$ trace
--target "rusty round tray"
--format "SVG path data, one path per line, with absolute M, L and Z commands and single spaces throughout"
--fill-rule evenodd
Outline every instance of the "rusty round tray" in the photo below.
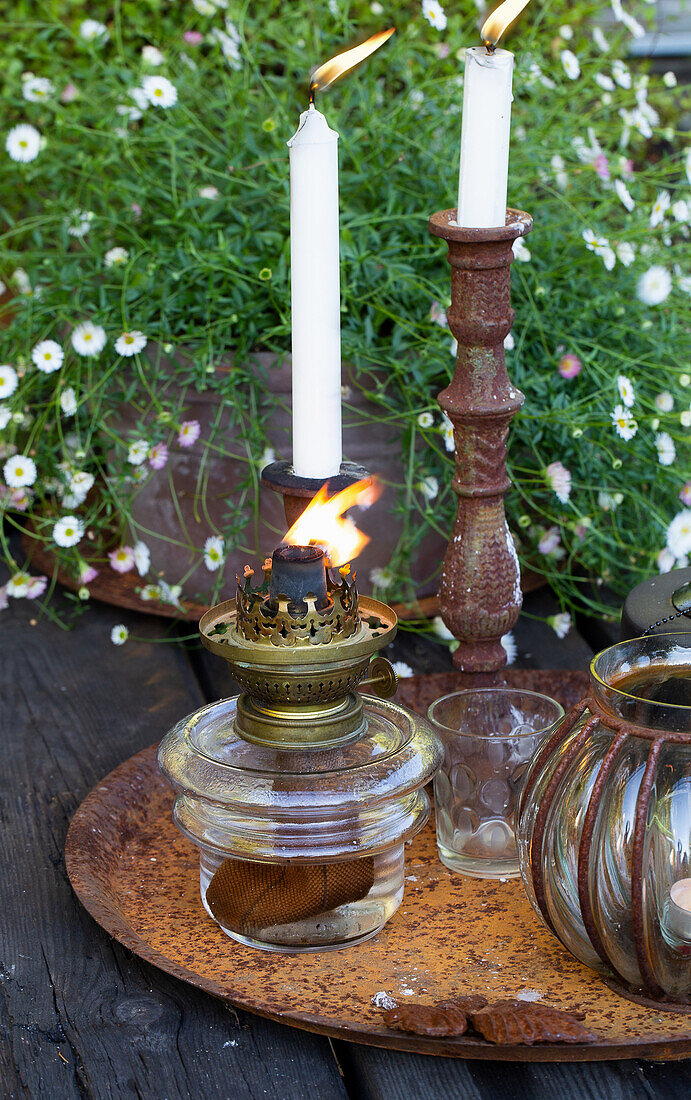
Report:
M 572 957 L 537 921 L 518 880 L 494 882 L 451 875 L 437 859 L 433 826 L 429 825 L 406 850 L 406 893 L 398 913 L 374 939 L 346 950 L 294 956 L 255 951 L 230 940 L 206 914 L 200 902 L 198 850 L 178 832 L 171 819 L 172 794 L 157 770 L 155 745 L 122 763 L 89 794 L 75 814 L 67 837 L 67 871 L 78 897 L 97 922 L 133 952 L 167 972 L 247 1010 L 298 1028 L 375 1046 L 474 1059 L 537 1061 L 584 1061 L 629 1058 L 677 1059 L 691 1054 L 691 1018 L 622 998 Z M 433 1039 L 407 1035 L 386 1028 L 372 998 L 383 990 L 400 1003 L 419 999 L 430 1003 L 456 993 L 481 992 L 491 999 L 517 996 L 587 1013 L 587 1025 L 601 1037 L 590 1045 L 496 1046 L 477 1038 Z

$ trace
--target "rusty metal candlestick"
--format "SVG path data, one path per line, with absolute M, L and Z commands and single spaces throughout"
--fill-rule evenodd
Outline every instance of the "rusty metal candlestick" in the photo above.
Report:
M 492 672 L 504 667 L 507 658 L 500 639 L 517 622 L 522 602 L 518 559 L 506 521 L 503 498 L 510 482 L 505 469 L 506 445 L 510 422 L 525 398 L 510 382 L 506 371 L 503 341 L 510 331 L 515 316 L 510 304 L 510 269 L 513 241 L 531 231 L 532 218 L 524 212 L 508 209 L 504 228 L 469 229 L 456 225 L 456 210 L 441 211 L 430 218 L 429 231 L 447 242 L 452 275 L 451 306 L 448 312 L 449 328 L 459 343 L 455 371 L 450 385 L 437 397 L 440 405 L 453 423 L 455 444 L 455 475 L 452 486 L 458 497 L 456 522 L 443 564 L 439 594 L 442 619 L 460 642 L 453 661 L 463 672 Z

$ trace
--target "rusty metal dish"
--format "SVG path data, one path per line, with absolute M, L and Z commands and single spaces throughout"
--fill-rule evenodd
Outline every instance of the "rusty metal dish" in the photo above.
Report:
M 517 880 L 503 883 L 453 877 L 438 861 L 433 829 L 429 827 L 414 840 L 407 854 L 406 893 L 398 914 L 375 939 L 346 951 L 304 956 L 261 953 L 231 941 L 205 913 L 199 899 L 197 850 L 176 830 L 171 818 L 172 794 L 156 770 L 154 746 L 124 762 L 95 788 L 78 809 L 68 833 L 66 859 L 71 883 L 88 911 L 110 934 L 152 964 L 221 998 L 259 1014 L 296 1027 L 370 1045 L 466 1058 L 539 1061 L 576 1061 L 633 1058 L 677 1059 L 691 1055 L 691 1018 L 622 998 L 572 956 L 539 924 Z M 458 994 L 481 993 L 491 1000 L 520 996 L 587 1014 L 587 1025 L 600 1037 L 592 1044 L 495 1047 L 478 1038 L 427 1038 L 388 1030 L 372 998 L 384 990 L 401 1005 L 411 1000 L 432 1003 Z M 584 677 L 574 673 L 506 672 L 506 681 L 542 689 L 570 705 L 584 688 Z M 420 709 L 449 687 L 450 675 L 417 678 L 402 685 L 401 701 Z

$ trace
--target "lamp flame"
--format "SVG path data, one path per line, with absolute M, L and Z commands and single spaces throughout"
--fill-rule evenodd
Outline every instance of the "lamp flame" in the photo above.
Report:
M 310 85 L 310 102 L 313 102 L 316 90 L 325 90 L 342 75 L 368 57 L 388 40 L 395 33 L 395 28 L 391 26 L 388 30 L 377 33 L 359 45 L 337 55 L 318 67 L 313 74 Z
M 484 44 L 488 47 L 496 47 L 504 32 L 527 5 L 530 0 L 505 0 L 502 4 L 493 12 L 489 16 L 481 28 L 481 36 Z
M 305 510 L 284 537 L 283 543 L 294 545 L 320 545 L 325 551 L 332 567 L 338 567 L 356 558 L 371 539 L 359 530 L 351 519 L 343 517 L 346 511 L 356 505 L 368 507 L 380 497 L 383 487 L 376 478 L 367 478 L 350 485 L 329 499 L 327 486 L 323 485 Z

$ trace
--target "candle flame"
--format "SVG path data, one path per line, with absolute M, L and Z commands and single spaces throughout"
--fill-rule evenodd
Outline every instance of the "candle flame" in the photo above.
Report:
M 369 542 L 370 538 L 359 530 L 351 519 L 344 517 L 344 513 L 353 506 L 368 507 L 378 499 L 383 489 L 382 483 L 375 478 L 366 478 L 347 487 L 329 499 L 327 486 L 323 485 L 302 514 L 285 535 L 283 542 L 292 545 L 319 545 L 324 549 L 332 567 L 337 567 L 355 559 Z
M 504 32 L 528 4 L 530 0 L 506 0 L 489 16 L 483 25 L 480 32 L 483 42 L 488 48 L 496 46 Z
M 310 85 L 310 102 L 314 101 L 314 95 L 317 90 L 323 90 L 329 87 L 336 79 L 368 57 L 388 40 L 395 33 L 395 28 L 391 26 L 388 30 L 377 33 L 359 45 L 337 55 L 318 67 L 313 74 Z

